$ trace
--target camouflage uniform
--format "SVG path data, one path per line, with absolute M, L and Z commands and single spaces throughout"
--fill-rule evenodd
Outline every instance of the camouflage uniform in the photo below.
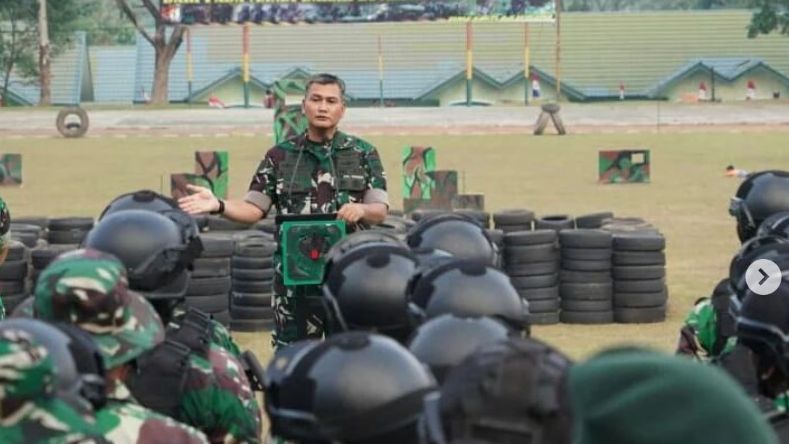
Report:
M 128 290 L 125 267 L 114 257 L 92 250 L 78 250 L 62 256 L 48 266 L 39 278 L 34 301 L 34 313 L 38 318 L 70 322 L 91 333 L 104 355 L 106 368 L 111 369 L 131 362 L 150 352 L 165 339 L 165 331 L 153 307 L 141 296 Z M 206 433 L 211 442 L 227 443 L 240 442 L 258 442 L 260 432 L 259 415 L 253 395 L 237 389 L 246 378 L 240 370 L 233 371 L 232 358 L 220 347 L 212 347 L 207 360 L 193 354 L 189 354 L 184 371 L 185 386 L 178 399 L 174 401 L 176 418 Z M 172 421 L 165 421 L 163 416 L 133 403 L 133 399 L 119 389 L 114 400 L 102 414 L 102 428 L 107 433 L 128 434 L 133 437 L 136 432 L 140 434 L 133 442 L 149 442 L 144 436 L 149 428 L 159 431 L 170 429 L 172 434 L 159 437 L 167 442 L 203 442 L 205 438 L 200 432 Z M 214 369 L 220 368 L 228 378 L 215 377 Z M 253 408 L 256 414 L 249 413 Z
M 281 143 L 268 150 L 251 182 L 245 200 L 266 212 L 274 205 L 278 214 L 316 214 L 337 212 L 345 203 L 383 203 L 388 205 L 388 196 L 386 192 L 386 178 L 380 158 L 375 147 L 363 140 L 337 131 L 330 142 L 322 144 L 308 140 L 306 133 Z M 320 299 L 321 295 L 319 286 L 284 287 L 279 255 L 275 255 L 274 297 L 273 302 L 276 329 L 272 339 L 274 346 L 283 346 L 300 339 L 322 337 L 325 316 Z
M 47 350 L 38 344 L 25 331 L 7 330 L 0 333 L 0 441 L 4 444 L 30 443 L 69 444 L 106 443 L 98 429 L 65 403 L 54 397 L 54 388 L 55 373 L 54 363 Z

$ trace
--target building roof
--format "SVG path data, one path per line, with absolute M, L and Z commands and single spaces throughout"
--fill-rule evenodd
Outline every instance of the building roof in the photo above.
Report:
M 760 68 L 768 71 L 781 79 L 785 84 L 789 84 L 789 77 L 767 64 L 763 60 L 748 58 L 703 58 L 689 61 L 667 77 L 656 84 L 650 91 L 650 97 L 660 97 L 664 95 L 667 89 L 688 77 L 700 72 L 706 73 L 710 75 L 714 74 L 717 79 L 731 82 Z

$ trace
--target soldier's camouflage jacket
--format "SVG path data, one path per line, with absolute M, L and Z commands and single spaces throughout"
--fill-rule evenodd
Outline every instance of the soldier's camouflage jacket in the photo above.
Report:
M 202 432 L 178 422 L 170 418 L 138 405 L 126 387 L 123 383 L 117 383 L 108 397 L 107 404 L 100 410 L 96 412 L 96 426 L 107 439 L 116 444 L 194 444 L 207 443 L 207 439 Z

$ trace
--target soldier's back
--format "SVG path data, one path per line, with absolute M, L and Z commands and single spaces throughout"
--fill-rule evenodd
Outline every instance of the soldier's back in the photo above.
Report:
M 207 439 L 202 432 L 132 402 L 111 401 L 96 414 L 96 425 L 111 443 L 118 444 L 207 444 Z

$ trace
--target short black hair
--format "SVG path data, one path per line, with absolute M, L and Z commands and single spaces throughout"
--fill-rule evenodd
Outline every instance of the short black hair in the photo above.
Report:
M 312 84 L 329 85 L 333 84 L 338 86 L 340 90 L 341 96 L 344 101 L 345 93 L 345 82 L 341 79 L 333 74 L 325 73 L 319 73 L 309 77 L 306 83 L 305 90 L 305 95 L 307 94 Z

